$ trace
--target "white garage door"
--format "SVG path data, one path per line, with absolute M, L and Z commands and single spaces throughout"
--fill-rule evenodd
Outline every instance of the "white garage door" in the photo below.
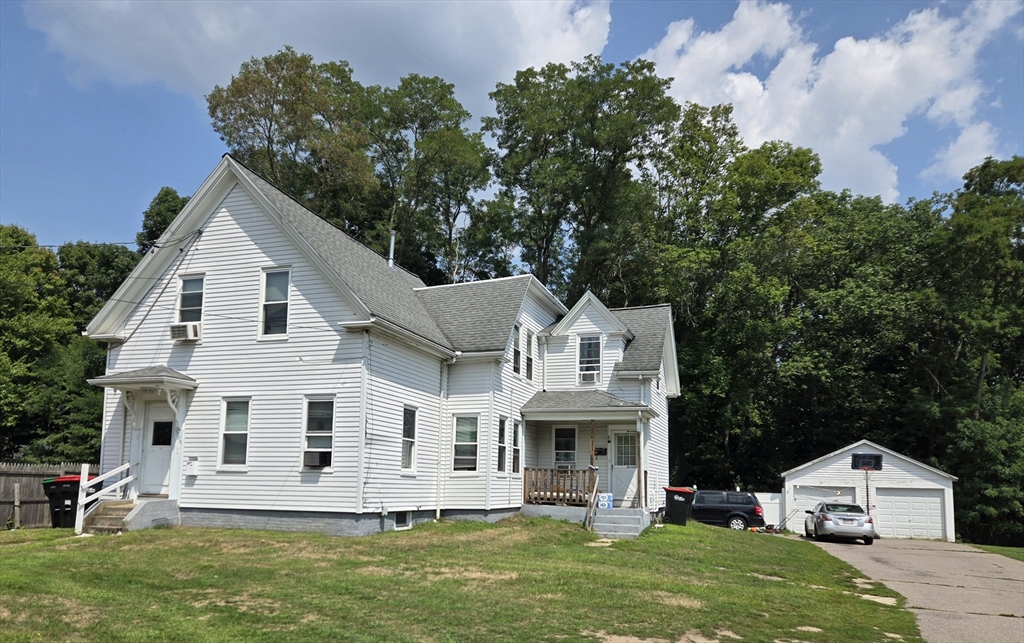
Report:
M 794 502 L 797 512 L 794 524 L 802 525 L 802 518 L 798 517 L 806 511 L 812 509 L 821 501 L 856 503 L 856 490 L 849 487 L 827 487 L 823 486 L 817 487 L 801 486 L 794 489 Z
M 882 537 L 899 538 L 927 538 L 944 539 L 944 516 L 943 489 L 890 489 L 878 488 L 875 502 L 876 508 L 874 512 L 877 533 Z

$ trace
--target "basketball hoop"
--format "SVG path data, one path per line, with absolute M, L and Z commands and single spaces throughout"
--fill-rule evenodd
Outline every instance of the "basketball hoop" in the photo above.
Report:
M 860 467 L 861 470 L 866 471 L 873 471 L 876 469 L 871 465 L 865 465 Z

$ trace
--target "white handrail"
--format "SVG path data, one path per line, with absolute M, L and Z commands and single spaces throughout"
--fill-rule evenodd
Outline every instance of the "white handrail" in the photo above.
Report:
M 585 528 L 593 532 L 593 525 L 595 517 L 597 505 L 598 486 L 599 480 L 599 474 L 595 472 L 594 477 L 593 485 L 588 502 L 585 520 Z
M 137 465 L 137 462 L 129 462 L 105 474 L 89 480 L 88 476 L 89 464 L 83 464 L 80 480 L 78 503 L 76 512 L 75 531 L 77 535 L 83 533 L 84 521 L 87 512 L 86 505 L 102 496 L 116 493 L 115 499 L 119 497 L 121 489 L 134 480 L 134 476 L 126 476 L 111 486 L 90 492 L 91 487 L 104 481 Z

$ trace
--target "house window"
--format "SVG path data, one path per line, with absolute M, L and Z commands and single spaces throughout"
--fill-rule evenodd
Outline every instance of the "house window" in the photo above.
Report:
M 512 473 L 516 474 L 520 473 L 521 467 L 521 425 L 518 421 L 513 423 L 513 434 L 512 439 L 513 443 L 512 454 Z
M 601 359 L 601 340 L 600 336 L 585 336 L 579 338 L 579 381 L 582 383 L 595 383 L 600 381 Z
M 265 336 L 276 335 L 287 335 L 290 280 L 290 269 L 282 270 L 268 270 L 263 272 L 263 280 L 261 318 L 261 335 Z
M 520 339 L 520 325 L 516 324 L 513 330 L 513 371 L 517 374 L 521 372 L 520 363 L 521 356 Z
M 250 420 L 250 400 L 225 400 L 224 407 L 224 415 L 222 433 L 222 455 L 221 464 L 226 465 L 245 465 L 247 457 L 247 438 Z
M 395 530 L 402 530 L 411 528 L 411 512 L 407 511 L 395 512 Z
M 179 298 L 179 322 L 197 322 L 202 321 L 202 308 L 203 300 L 204 280 L 204 276 L 196 276 L 192 277 L 186 277 L 181 279 L 181 290 Z
M 570 469 L 575 468 L 576 460 L 576 427 L 554 428 L 554 450 L 555 456 L 554 460 L 556 468 L 565 468 Z
M 309 466 L 330 466 L 333 448 L 334 412 L 334 400 L 322 398 L 306 398 L 305 449 L 305 454 L 326 454 L 315 457 L 315 461 L 308 455 L 304 455 L 304 462 Z
M 405 407 L 403 414 L 402 458 L 401 469 L 412 471 L 415 467 L 416 422 L 416 409 Z
M 526 331 L 526 377 L 528 380 L 532 380 L 533 372 L 533 344 L 534 336 L 531 331 Z
M 497 467 L 497 472 L 505 472 L 507 464 L 507 439 L 506 435 L 507 423 L 507 419 L 503 417 L 499 419 L 498 438 Z
M 636 467 L 638 456 L 638 445 L 636 433 L 615 434 L 615 445 L 616 449 L 615 456 L 615 466 L 622 467 Z
M 478 417 L 456 417 L 455 422 L 455 437 L 453 471 L 477 471 L 477 463 Z

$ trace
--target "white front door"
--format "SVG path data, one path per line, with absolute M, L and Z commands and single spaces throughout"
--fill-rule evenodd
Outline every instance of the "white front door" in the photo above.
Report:
M 621 506 L 628 507 L 639 506 L 637 478 L 638 455 L 638 434 L 634 432 L 618 432 L 612 434 L 612 462 L 611 483 L 615 506 Z
M 166 404 L 154 402 L 146 405 L 146 421 L 143 432 L 140 485 L 140 493 L 145 494 L 167 495 L 169 490 L 171 457 L 173 448 L 174 413 Z

